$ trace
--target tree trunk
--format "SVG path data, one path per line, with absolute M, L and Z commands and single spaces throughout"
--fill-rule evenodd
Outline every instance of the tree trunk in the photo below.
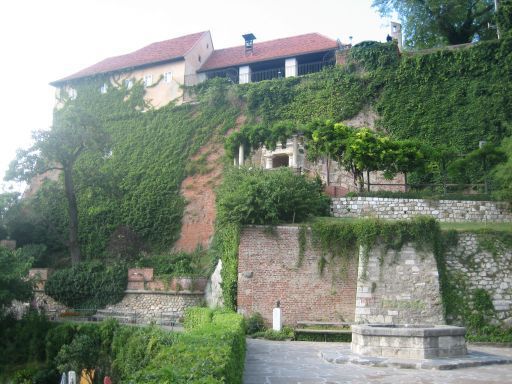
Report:
M 363 172 L 358 172 L 357 178 L 358 180 L 359 188 L 359 192 L 365 192 L 364 183 L 364 176 Z
M 64 180 L 66 197 L 68 202 L 69 226 L 69 242 L 68 246 L 70 252 L 72 265 L 77 265 L 80 261 L 80 251 L 78 241 L 78 213 L 75 190 L 72 175 L 72 167 L 64 167 Z
M 367 179 L 367 189 L 369 193 L 370 191 L 370 171 L 368 170 L 366 171 Z

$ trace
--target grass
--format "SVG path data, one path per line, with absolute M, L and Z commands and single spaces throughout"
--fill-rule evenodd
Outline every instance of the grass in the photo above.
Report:
M 473 231 L 488 230 L 507 232 L 512 232 L 512 223 L 497 223 L 475 222 L 441 222 L 440 225 L 442 230 L 454 230 L 464 232 L 468 231 L 469 232 Z
M 504 232 L 512 232 L 512 223 L 503 223 L 481 222 L 439 222 L 441 230 L 454 230 L 462 232 L 468 232 L 475 231 L 488 230 Z M 360 220 L 364 220 L 364 218 L 350 218 L 322 217 L 321 220 L 355 222 Z

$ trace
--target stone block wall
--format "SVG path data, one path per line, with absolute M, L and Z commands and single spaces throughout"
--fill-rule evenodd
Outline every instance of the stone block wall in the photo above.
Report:
M 117 312 L 135 312 L 137 317 L 137 322 L 148 322 L 153 321 L 158 322 L 162 317 L 162 313 L 166 314 L 171 313 L 181 316 L 186 308 L 201 305 L 204 299 L 203 293 L 173 292 L 138 291 L 126 291 L 122 301 L 114 305 L 110 305 L 105 309 Z
M 281 304 L 283 324 L 294 326 L 299 321 L 346 321 L 350 322 L 354 320 L 357 266 L 356 258 L 347 266 L 345 271 L 339 272 L 340 265 L 327 266 L 321 277 L 318 266 L 320 253 L 312 247 L 310 236 L 308 235 L 304 258 L 299 267 L 299 244 L 298 240 L 299 228 L 292 226 L 279 226 L 271 233 L 263 227 L 245 227 L 241 235 L 239 249 L 238 282 L 238 310 L 248 316 L 256 312 L 261 313 L 267 323 L 271 324 L 273 308 L 278 300 Z
M 468 233 L 462 233 L 458 235 L 458 241 L 457 245 L 449 249 L 446 255 L 446 260 L 448 272 L 456 278 L 451 280 L 466 287 L 460 286 L 460 291 L 466 290 L 468 293 L 477 289 L 485 289 L 491 296 L 498 320 L 512 327 L 512 249 L 501 249 L 497 247 L 499 251 L 495 255 L 479 246 L 478 234 Z
M 426 215 L 431 216 L 442 222 L 464 222 L 468 221 L 487 222 L 512 222 L 512 212 L 508 203 L 503 202 L 477 201 L 436 200 L 414 199 L 403 199 L 368 197 L 343 197 L 339 198 L 333 198 L 331 207 L 332 215 L 336 217 L 371 217 L 396 220 L 407 219 L 420 215 Z
M 370 251 L 367 262 L 361 251 L 358 272 L 357 289 L 355 311 L 355 323 L 409 324 L 444 324 L 442 303 L 439 285 L 437 265 L 432 253 L 422 253 L 417 251 L 410 245 L 406 245 L 398 252 L 390 251 L 385 254 L 382 249 L 376 248 Z

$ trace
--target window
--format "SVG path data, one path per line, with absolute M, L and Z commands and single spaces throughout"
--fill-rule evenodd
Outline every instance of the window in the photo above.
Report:
M 77 96 L 77 91 L 73 88 L 68 88 L 67 93 L 68 93 L 68 97 L 72 100 L 75 100 Z
M 103 94 L 107 93 L 108 87 L 107 83 L 105 83 L 101 86 L 100 91 Z
M 144 86 L 147 87 L 151 86 L 152 84 L 152 75 L 145 75 L 144 78 Z
M 164 80 L 167 84 L 168 83 L 172 82 L 172 72 L 167 72 L 165 73 L 164 74 Z
M 128 90 L 132 88 L 133 86 L 133 80 L 131 79 L 125 79 L 124 82 L 125 86 Z

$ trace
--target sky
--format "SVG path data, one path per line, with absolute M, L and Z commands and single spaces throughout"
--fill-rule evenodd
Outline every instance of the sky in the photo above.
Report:
M 242 34 L 252 32 L 257 37 L 256 42 L 306 33 L 317 32 L 347 44 L 353 36 L 353 43 L 368 40 L 384 41 L 389 29 L 389 19 L 382 19 L 371 6 L 371 0 L 317 0 L 313 1 L 263 0 L 248 2 L 244 0 L 207 0 L 183 1 L 161 0 L 12 0 L 3 2 L 0 6 L 0 71 L 4 88 L 0 95 L 0 192 L 14 186 L 1 182 L 11 160 L 15 158 L 17 148 L 27 148 L 31 143 L 31 131 L 49 128 L 52 123 L 52 110 L 54 103 L 54 89 L 49 83 L 95 63 L 107 57 L 128 53 L 151 43 L 210 29 L 215 49 L 243 44 Z

